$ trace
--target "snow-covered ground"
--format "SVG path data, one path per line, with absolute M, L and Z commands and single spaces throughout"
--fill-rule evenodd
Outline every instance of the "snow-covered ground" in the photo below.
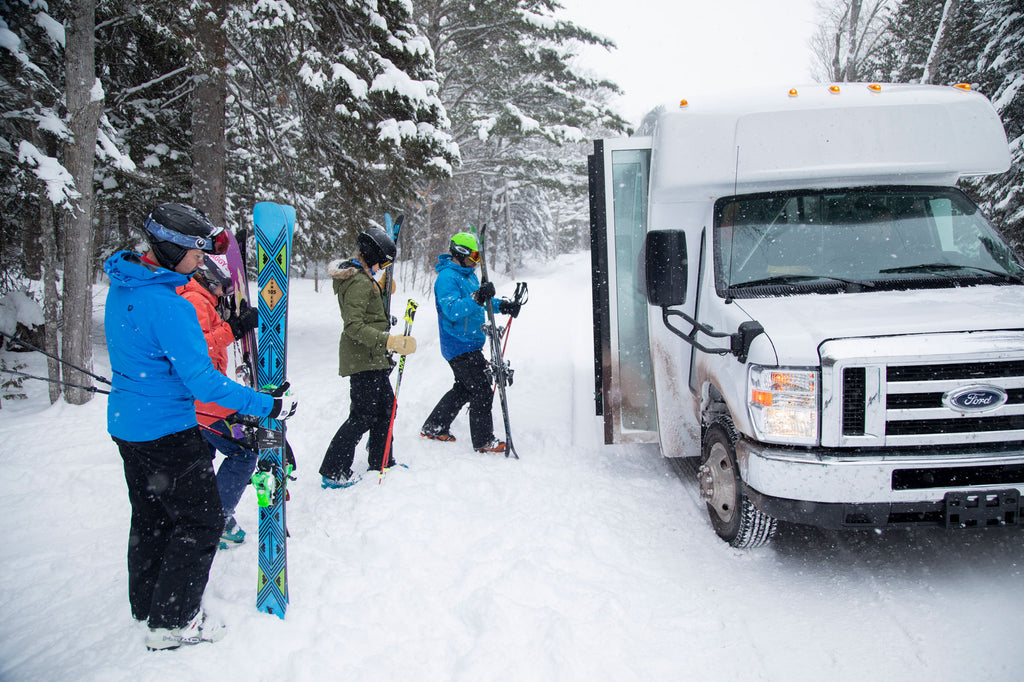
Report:
M 396 426 L 396 457 L 410 467 L 341 491 L 322 491 L 316 471 L 330 438 L 348 411 L 348 381 L 336 376 L 340 316 L 329 283 L 316 293 L 311 279 L 292 283 L 288 373 L 301 404 L 288 432 L 300 465 L 288 509 L 290 606 L 285 621 L 256 611 L 256 499 L 248 490 L 236 516 L 251 540 L 215 559 L 204 603 L 230 628 L 224 641 L 169 652 L 148 653 L 127 604 L 125 553 L 130 512 L 118 453 L 105 432 L 105 396 L 84 406 L 48 405 L 44 382 L 27 381 L 29 401 L 5 402 L 0 410 L 0 460 L 5 492 L 0 497 L 0 680 L 267 681 L 301 680 L 461 681 L 518 680 L 906 680 L 1019 679 L 1024 673 L 1020 618 L 1024 610 L 1024 539 L 1019 529 L 957 533 L 919 530 L 841 534 L 800 527 L 785 528 L 770 548 L 739 552 L 720 542 L 710 526 L 694 485 L 651 448 L 603 446 L 599 419 L 592 415 L 589 255 L 580 253 L 517 275 L 530 284 L 531 299 L 512 327 L 508 355 L 516 372 L 509 396 L 519 461 L 472 453 L 465 414 L 455 422 L 456 444 L 422 441 L 418 427 L 450 382 L 450 371 L 440 355 L 432 299 L 412 291 L 422 305 L 413 329 L 420 349 L 407 360 Z M 95 370 L 109 377 L 102 327 L 104 287 L 96 295 Z M 18 354 L 32 372 L 46 374 L 42 356 Z M 498 295 L 511 295 L 514 284 L 498 276 Z M 396 308 L 411 292 L 398 291 Z

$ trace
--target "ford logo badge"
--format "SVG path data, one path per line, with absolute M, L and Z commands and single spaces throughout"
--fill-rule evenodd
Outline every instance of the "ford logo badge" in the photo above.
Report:
M 999 387 L 987 385 L 973 385 L 960 388 L 947 392 L 943 395 L 942 402 L 944 406 L 957 412 L 982 412 L 996 409 L 1007 402 L 1007 393 Z

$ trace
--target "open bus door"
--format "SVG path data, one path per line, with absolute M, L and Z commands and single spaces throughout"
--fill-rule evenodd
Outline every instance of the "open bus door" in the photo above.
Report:
M 657 414 L 648 327 L 648 308 L 644 278 L 644 242 L 647 229 L 652 137 L 594 140 L 594 154 L 588 156 L 594 331 L 595 411 L 604 418 L 605 443 L 658 443 Z

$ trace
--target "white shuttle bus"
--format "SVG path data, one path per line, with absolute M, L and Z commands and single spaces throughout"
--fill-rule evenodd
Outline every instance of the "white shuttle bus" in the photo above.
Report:
M 1005 172 L 1009 166 L 1008 138 L 988 99 L 966 87 L 849 84 L 739 93 L 713 101 L 699 99 L 657 109 L 646 118 L 637 137 L 596 140 L 590 170 L 596 409 L 603 417 L 606 443 L 657 443 L 666 457 L 699 457 L 698 485 L 717 535 L 737 548 L 768 543 L 779 520 L 838 529 L 916 524 L 960 528 L 1018 525 L 1024 488 L 1024 264 L 956 183 L 963 177 Z

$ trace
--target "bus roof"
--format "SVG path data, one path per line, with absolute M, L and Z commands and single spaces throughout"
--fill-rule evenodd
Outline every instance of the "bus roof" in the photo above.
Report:
M 691 100 L 657 108 L 646 119 L 640 133 L 653 136 L 651 199 L 655 202 L 693 201 L 730 194 L 798 188 L 894 184 L 954 185 L 961 176 L 1005 172 L 1010 162 L 1006 134 L 997 114 L 987 98 L 966 88 L 925 85 L 846 83 L 837 85 L 816 84 L 787 90 L 746 90 L 712 98 Z

